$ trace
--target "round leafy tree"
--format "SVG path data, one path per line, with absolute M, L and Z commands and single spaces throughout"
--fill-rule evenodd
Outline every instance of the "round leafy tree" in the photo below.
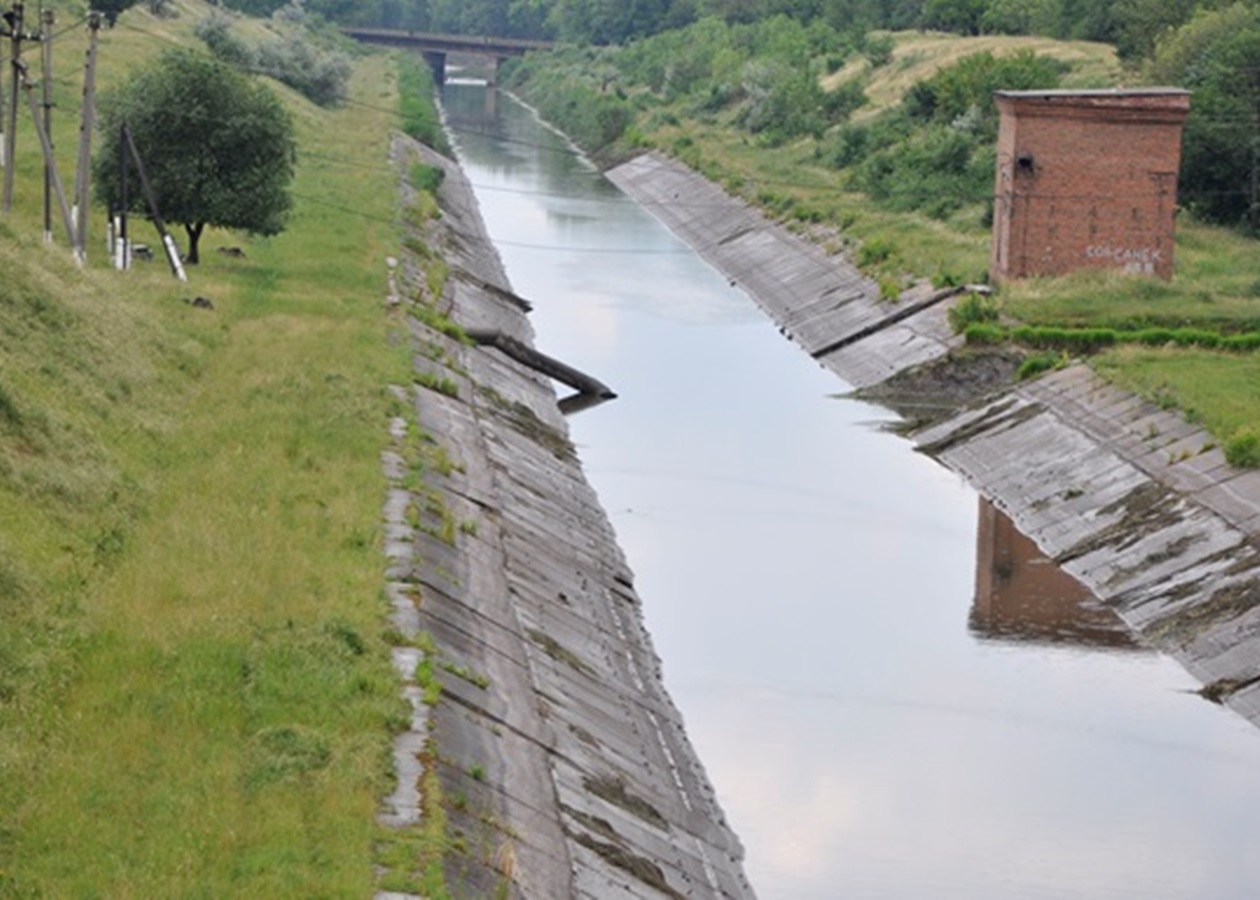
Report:
M 120 149 L 124 124 L 129 129 L 164 220 L 184 226 L 188 238 L 187 263 L 199 262 L 198 243 L 206 225 L 271 236 L 283 230 L 291 202 L 287 189 L 292 179 L 296 147 L 292 119 L 274 94 L 239 71 L 197 52 L 173 49 L 135 73 L 117 89 L 100 98 L 100 128 L 104 139 L 93 166 L 97 197 L 111 209 L 118 209 L 121 199 Z M 144 211 L 145 202 L 133 164 L 129 161 L 129 211 Z

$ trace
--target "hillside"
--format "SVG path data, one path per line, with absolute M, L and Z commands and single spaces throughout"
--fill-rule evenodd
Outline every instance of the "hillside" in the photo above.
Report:
M 867 119 L 901 102 L 906 92 L 915 84 L 971 54 L 987 52 L 997 55 L 1007 55 L 1023 50 L 1060 60 L 1072 67 L 1062 86 L 1080 88 L 1113 86 L 1123 82 L 1125 76 L 1113 46 L 1089 41 L 1063 41 L 1034 36 L 989 35 L 966 37 L 948 33 L 911 31 L 890 33 L 894 46 L 890 62 L 874 68 L 865 56 L 854 57 L 841 69 L 822 78 L 823 89 L 832 91 L 853 80 L 863 81 L 868 103 L 855 113 L 855 120 Z
M 382 634 L 379 456 L 389 409 L 384 385 L 408 377 L 408 354 L 384 316 L 385 258 L 397 246 L 396 179 L 386 163 L 386 141 L 396 101 L 394 66 L 382 56 L 360 60 L 350 86 L 353 103 L 323 109 L 276 85 L 297 124 L 299 144 L 294 213 L 287 232 L 267 240 L 213 232 L 204 241 L 206 261 L 181 285 L 159 261 L 119 274 L 104 264 L 98 210 L 86 270 L 74 267 L 59 235 L 46 247 L 40 233 L 42 187 L 30 122 L 21 120 L 17 204 L 0 231 L 0 522 L 0 896 L 365 896 L 374 884 L 375 811 L 389 784 L 389 734 L 406 717 Z M 100 37 L 100 88 L 170 45 L 196 46 L 191 30 L 211 7 L 189 0 L 162 18 L 136 6 Z M 56 142 L 62 171 L 72 176 L 81 80 L 78 73 L 57 82 Z M 81 25 L 57 40 L 64 73 L 87 45 Z M 139 217 L 132 224 L 141 240 L 155 239 Z M 196 295 L 210 299 L 210 310 L 186 302 Z

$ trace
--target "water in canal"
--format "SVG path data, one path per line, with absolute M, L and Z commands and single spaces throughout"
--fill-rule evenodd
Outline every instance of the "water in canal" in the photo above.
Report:
M 1260 731 L 1191 693 L 1198 686 L 1174 663 L 1133 646 L 956 477 L 879 427 L 888 413 L 838 396 L 846 387 L 778 334 L 756 307 L 601 177 L 521 106 L 473 84 L 451 84 L 443 98 L 460 154 L 515 290 L 533 302 L 538 347 L 608 383 L 621 397 L 571 419 L 574 440 L 629 559 L 670 691 L 747 855 L 746 869 L 758 895 L 769 900 L 827 898 L 1252 898 L 1260 896 Z

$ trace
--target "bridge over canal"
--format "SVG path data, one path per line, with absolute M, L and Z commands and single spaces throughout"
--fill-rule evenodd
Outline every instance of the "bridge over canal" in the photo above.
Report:
M 361 28 L 343 28 L 343 33 L 358 41 L 376 45 L 403 48 L 418 51 L 429 64 L 439 85 L 445 81 L 446 62 L 448 54 L 464 54 L 482 57 L 491 61 L 489 81 L 494 82 L 498 66 L 505 59 L 522 56 L 529 52 L 554 49 L 554 42 L 473 35 L 430 33 L 401 30 Z

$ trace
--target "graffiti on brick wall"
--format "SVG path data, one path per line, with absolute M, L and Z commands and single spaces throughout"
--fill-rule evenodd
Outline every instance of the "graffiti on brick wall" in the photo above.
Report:
M 1087 260 L 1109 260 L 1126 272 L 1132 274 L 1155 274 L 1157 265 L 1162 261 L 1162 249 L 1147 247 L 1129 247 L 1113 246 L 1105 245 L 1089 245 L 1084 253 Z

